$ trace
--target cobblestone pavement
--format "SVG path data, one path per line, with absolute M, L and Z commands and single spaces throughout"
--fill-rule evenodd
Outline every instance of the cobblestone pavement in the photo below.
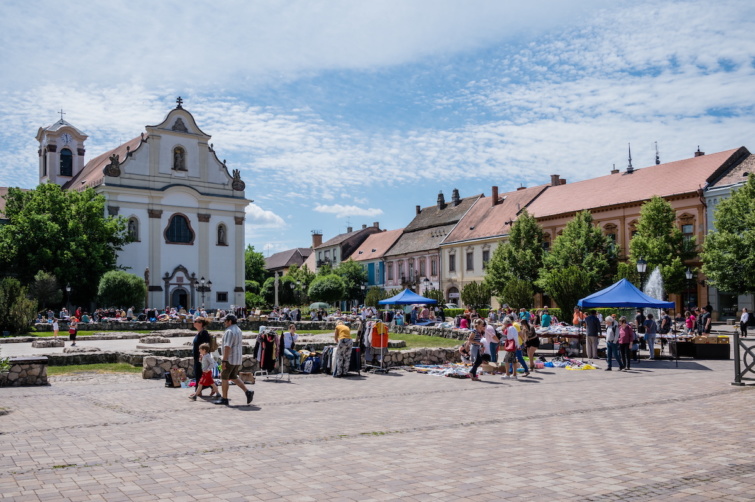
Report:
M 546 370 L 517 382 L 486 376 L 477 382 L 403 372 L 338 379 L 320 375 L 293 376 L 290 382 L 258 381 L 253 406 L 244 406 L 241 391 L 230 388 L 231 407 L 214 406 L 207 401 L 190 402 L 187 389 L 165 389 L 161 381 L 145 381 L 134 375 L 78 375 L 53 378 L 49 388 L 0 388 L 0 406 L 11 411 L 0 418 L 0 498 L 14 500 L 299 500 L 475 500 L 625 500 L 746 501 L 755 498 L 755 448 L 751 429 L 755 387 L 732 387 L 732 361 L 672 362 L 643 362 L 630 372 Z

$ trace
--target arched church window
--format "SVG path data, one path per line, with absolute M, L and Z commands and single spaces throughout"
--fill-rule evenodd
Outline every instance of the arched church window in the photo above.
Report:
M 217 245 L 224 246 L 228 245 L 227 244 L 227 230 L 225 225 L 221 223 L 221 224 L 218 225 L 217 230 Z
M 67 148 L 63 148 L 60 153 L 60 176 L 72 176 L 72 170 L 73 158 L 71 150 Z
M 182 146 L 176 146 L 173 151 L 173 165 L 172 169 L 178 171 L 186 171 L 186 153 Z
M 194 233 L 187 217 L 181 214 L 173 214 L 170 219 L 167 227 L 165 231 L 165 237 L 166 243 L 173 244 L 193 244 L 194 238 Z
M 131 217 L 128 222 L 128 234 L 130 239 L 135 242 L 139 242 L 139 223 L 137 217 Z

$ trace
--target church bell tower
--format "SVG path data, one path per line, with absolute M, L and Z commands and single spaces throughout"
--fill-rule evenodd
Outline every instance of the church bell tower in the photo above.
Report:
M 61 119 L 47 127 L 39 129 L 36 138 L 39 144 L 38 154 L 39 158 L 39 184 L 50 182 L 63 186 L 81 171 L 85 164 L 85 147 L 84 142 L 89 137 L 63 119 L 64 113 L 61 109 Z

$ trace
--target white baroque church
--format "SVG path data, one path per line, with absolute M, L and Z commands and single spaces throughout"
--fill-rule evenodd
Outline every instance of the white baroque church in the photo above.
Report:
M 227 309 L 234 305 L 244 305 L 244 228 L 245 208 L 251 201 L 245 198 L 245 185 L 238 170 L 229 173 L 224 160 L 218 158 L 208 135 L 200 130 L 193 117 L 182 105 L 180 97 L 176 108 L 170 111 L 161 123 L 146 127 L 145 133 L 85 163 L 85 141 L 89 137 L 63 119 L 38 131 L 40 183 L 55 183 L 68 190 L 81 190 L 90 187 L 105 197 L 107 214 L 125 216 L 132 239 L 119 254 L 117 264 L 131 273 L 143 276 L 148 287 L 148 307 L 161 308 L 165 306 L 190 308 Z

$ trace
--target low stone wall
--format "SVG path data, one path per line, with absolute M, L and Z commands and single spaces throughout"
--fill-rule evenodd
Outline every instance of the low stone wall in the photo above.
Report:
M 392 333 L 407 334 L 412 334 L 428 336 L 440 337 L 449 339 L 464 340 L 468 339 L 469 335 L 469 330 L 464 330 L 443 328 L 409 325 L 392 326 L 390 330 Z
M 48 364 L 52 366 L 80 365 L 91 364 L 118 363 L 126 363 L 135 366 L 142 366 L 144 357 L 151 355 L 146 352 L 121 352 L 101 351 L 103 352 L 79 353 L 63 353 L 47 354 Z
M 56 348 L 65 347 L 65 340 L 62 338 L 52 339 L 48 338 L 38 338 L 32 341 L 32 348 Z
M 429 349 L 419 348 L 402 351 L 388 351 L 384 363 L 385 367 L 414 365 L 419 364 L 441 364 L 447 362 L 460 362 L 459 352 L 453 348 L 445 348 Z M 143 358 L 143 379 L 162 378 L 165 371 L 169 371 L 173 367 L 183 368 L 189 378 L 194 378 L 193 359 L 189 357 L 162 357 L 150 355 Z M 259 369 L 259 362 L 252 355 L 244 355 L 242 365 L 242 371 L 253 372 Z M 288 359 L 284 359 L 284 372 L 290 372 L 291 368 Z M 362 363 L 364 368 L 364 357 Z
M 122 322 L 107 322 L 79 324 L 79 330 L 96 331 L 152 331 L 181 330 L 192 331 L 193 326 L 192 322 L 154 322 L 124 321 Z M 238 325 L 243 331 L 258 331 L 260 326 L 264 326 L 279 329 L 285 329 L 293 322 L 289 321 L 255 321 L 239 320 Z M 335 322 L 329 321 L 300 321 L 294 323 L 298 330 L 335 330 Z M 38 332 L 53 332 L 52 323 L 37 323 L 33 325 Z M 207 330 L 223 331 L 225 327 L 223 321 L 212 321 Z M 59 321 L 59 331 L 62 336 L 67 335 L 68 325 L 67 321 Z
M 10 358 L 9 361 L 11 365 L 10 369 L 8 373 L 0 373 L 0 387 L 5 386 L 25 386 L 48 385 L 47 371 L 48 359 L 45 357 L 29 357 L 25 358 Z

